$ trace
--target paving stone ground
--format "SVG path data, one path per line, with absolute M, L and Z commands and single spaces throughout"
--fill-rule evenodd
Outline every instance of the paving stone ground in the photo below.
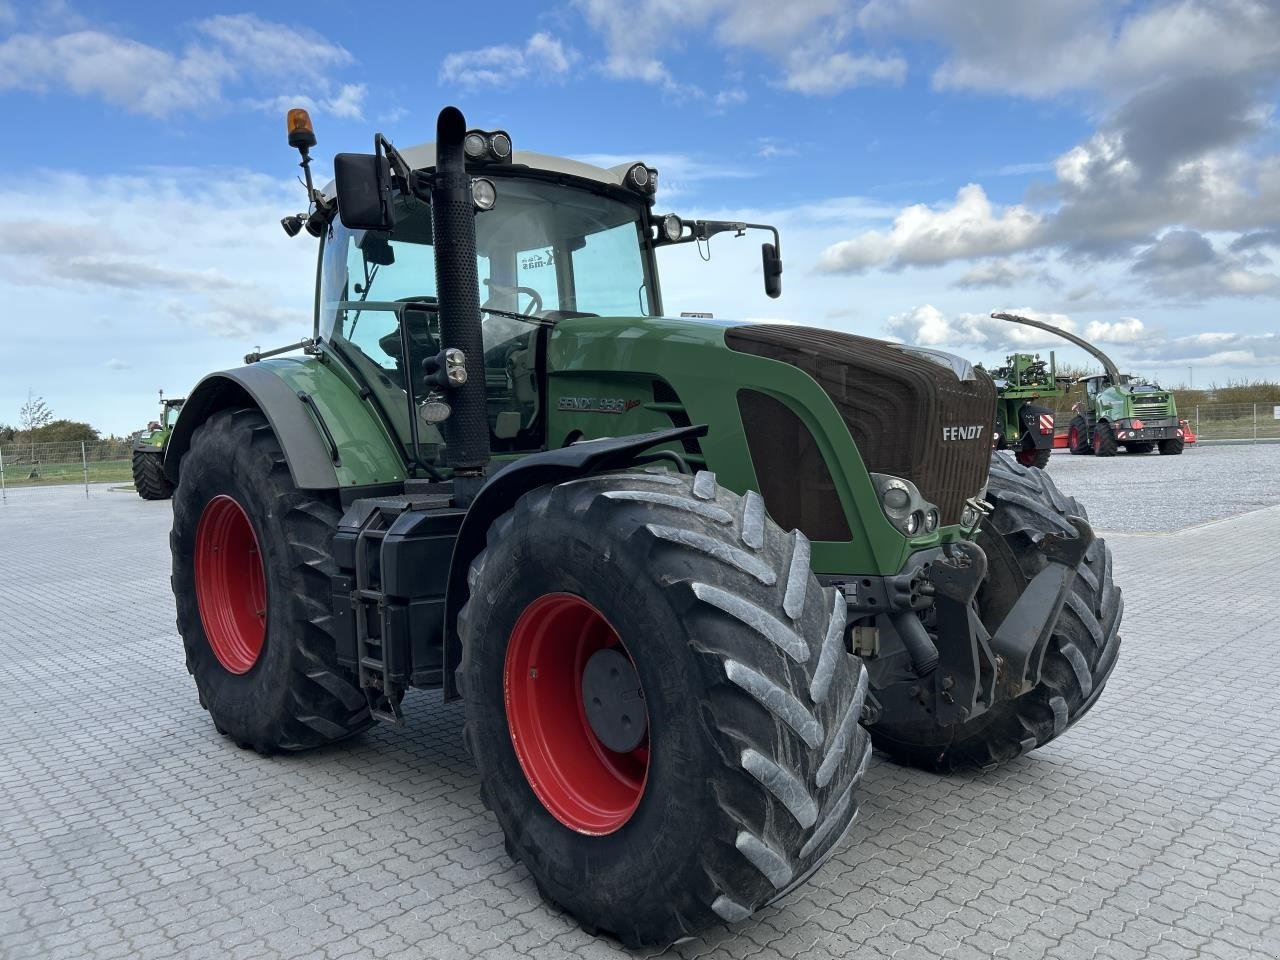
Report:
M 613 942 L 590 937 L 541 902 L 526 871 L 510 863 L 460 742 L 461 710 L 425 693 L 409 697 L 407 728 L 376 728 L 350 743 L 298 756 L 262 759 L 217 736 L 184 669 L 168 584 L 169 506 L 97 486 L 16 491 L 0 509 L 0 958 L 275 958 L 613 957 L 626 953 Z M 1096 708 L 1063 738 L 1027 757 L 987 773 L 941 778 L 876 760 L 866 778 L 860 822 L 845 845 L 808 885 L 755 919 L 672 947 L 671 958 L 869 957 L 1037 960 L 1041 958 L 1272 958 L 1280 956 L 1280 525 L 1279 497 L 1240 497 L 1239 514 L 1173 533 L 1175 520 L 1107 534 L 1127 603 L 1121 661 Z M 1268 454 L 1197 451 L 1177 461 L 1156 457 L 1141 480 L 1177 507 L 1194 482 L 1224 498 L 1243 470 L 1269 483 L 1280 473 L 1280 446 Z M 1068 491 L 1083 496 L 1104 533 L 1122 526 L 1133 483 L 1105 485 L 1107 463 L 1059 456 L 1052 466 Z

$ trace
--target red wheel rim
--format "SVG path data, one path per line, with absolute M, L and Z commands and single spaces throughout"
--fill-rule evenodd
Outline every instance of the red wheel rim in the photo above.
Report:
M 1096 430 L 1095 431 L 1093 439 L 1093 448 L 1096 453 L 1101 450 L 1101 434 L 1100 429 Z
M 1077 428 L 1074 426 L 1070 428 L 1068 438 L 1069 446 L 1072 450 L 1076 450 L 1080 448 L 1079 437 L 1079 433 Z
M 1018 451 L 1016 455 L 1017 462 L 1022 465 L 1029 467 L 1035 465 L 1037 450 L 1027 450 L 1023 449 Z
M 232 674 L 244 674 L 252 668 L 261 654 L 266 632 L 266 583 L 256 535 L 245 511 L 233 498 L 219 494 L 206 505 L 197 527 L 195 549 L 195 585 L 198 607 L 205 634 L 216 659 Z
M 507 719 L 516 756 L 533 791 L 548 812 L 568 828 L 586 835 L 605 835 L 620 829 L 637 810 L 647 782 L 650 748 L 647 711 L 643 741 L 629 753 L 616 753 L 604 745 L 591 728 L 583 702 L 582 679 L 587 660 L 598 651 L 612 649 L 631 657 L 612 626 L 601 612 L 582 598 L 572 594 L 557 593 L 540 596 L 521 613 L 510 635 L 504 664 L 504 696 Z

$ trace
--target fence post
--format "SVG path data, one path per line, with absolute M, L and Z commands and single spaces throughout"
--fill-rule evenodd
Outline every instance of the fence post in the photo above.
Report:
M 1257 405 L 1256 401 L 1253 405 L 1253 417 L 1254 439 L 1255 445 L 1258 441 L 1258 416 Z
M 86 499 L 89 499 L 89 482 L 87 464 L 87 459 L 85 441 L 80 442 L 82 457 L 82 463 L 84 479 Z
M 7 495 L 5 489 L 4 467 L 3 454 L 2 449 L 0 449 L 0 502 L 7 502 Z
M 1201 433 L 1200 426 L 1200 415 L 1199 417 L 1200 408 L 1198 404 L 1195 407 L 1195 432 L 1197 436 Z

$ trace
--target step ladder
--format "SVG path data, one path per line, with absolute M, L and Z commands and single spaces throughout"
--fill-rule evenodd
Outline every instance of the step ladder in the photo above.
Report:
M 381 566 L 381 547 L 391 523 L 397 514 L 388 517 L 382 509 L 373 509 L 360 526 L 356 544 L 354 585 L 351 595 L 351 605 L 354 616 L 359 687 L 365 694 L 371 715 L 377 719 L 399 725 L 404 723 L 400 703 L 405 689 L 392 679 L 397 665 L 389 662 L 390 650 L 384 647 L 383 639 L 386 635 L 386 599 L 382 589 Z

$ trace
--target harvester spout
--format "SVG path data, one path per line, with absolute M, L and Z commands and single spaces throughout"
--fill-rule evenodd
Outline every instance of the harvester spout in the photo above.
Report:
M 463 143 L 466 133 L 466 120 L 459 109 L 447 106 L 438 116 L 436 147 L 436 172 L 431 192 L 432 219 L 442 346 L 443 350 L 460 349 L 465 357 L 466 379 L 451 391 L 453 413 L 442 425 L 449 462 L 454 472 L 454 496 L 461 505 L 469 503 L 482 482 L 490 456 L 475 236 L 475 207 L 466 170 Z
M 1062 329 L 1047 323 L 1018 315 L 1007 313 L 991 313 L 993 318 L 1035 327 L 1057 335 L 1083 349 L 1099 360 L 1108 376 L 1113 384 L 1120 385 L 1124 382 L 1115 364 L 1109 357 L 1093 344 Z

